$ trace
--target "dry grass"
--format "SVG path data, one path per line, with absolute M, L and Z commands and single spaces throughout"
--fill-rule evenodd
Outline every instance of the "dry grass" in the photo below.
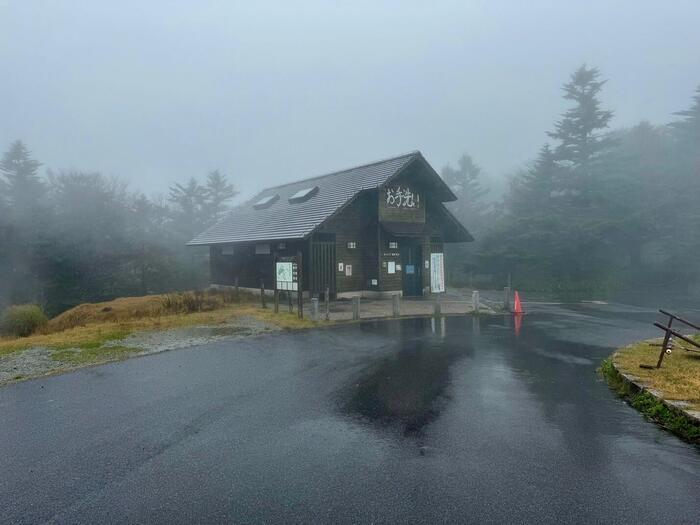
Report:
M 651 346 L 649 341 L 644 341 L 624 348 L 616 353 L 614 359 L 615 364 L 623 371 L 640 379 L 654 389 L 660 391 L 665 399 L 689 402 L 694 410 L 700 410 L 700 353 L 686 351 L 676 346 L 671 355 L 666 355 L 663 361 L 662 368 L 653 370 L 640 368 L 640 364 L 656 365 L 660 350 L 659 346 Z M 700 337 L 695 336 L 696 340 L 700 341 Z M 686 343 L 680 342 L 686 346 L 691 346 Z
M 63 313 L 48 322 L 42 333 L 22 338 L 0 338 L 0 355 L 40 346 L 56 350 L 63 350 L 71 348 L 90 349 L 99 348 L 108 341 L 119 340 L 136 331 L 203 325 L 217 325 L 230 322 L 237 317 L 251 316 L 285 329 L 309 328 L 318 324 L 307 319 L 301 320 L 294 314 L 284 313 L 274 314 L 272 310 L 260 308 L 251 294 L 238 297 L 213 291 L 201 293 L 200 297 L 181 300 L 182 294 L 176 294 L 123 298 L 108 302 L 80 305 Z M 200 308 L 192 313 L 186 313 L 190 308 Z

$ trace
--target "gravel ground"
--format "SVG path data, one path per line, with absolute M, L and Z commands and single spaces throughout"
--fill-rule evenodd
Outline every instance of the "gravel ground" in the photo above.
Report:
M 280 330 L 277 326 L 259 320 L 251 316 L 243 316 L 227 324 L 215 326 L 196 326 L 183 328 L 137 332 L 123 339 L 107 342 L 104 347 L 123 346 L 140 349 L 130 356 L 144 355 L 177 349 L 202 345 L 227 339 L 247 337 Z M 52 359 L 53 350 L 43 347 L 36 347 L 0 357 L 0 385 L 35 377 L 82 367 Z M 84 366 L 96 363 L 89 363 Z

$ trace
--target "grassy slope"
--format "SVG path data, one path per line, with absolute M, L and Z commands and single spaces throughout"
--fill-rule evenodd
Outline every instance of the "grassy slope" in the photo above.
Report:
M 42 333 L 23 338 L 0 338 L 0 356 L 34 347 L 45 347 L 62 353 L 55 352 L 54 356 L 72 362 L 93 356 L 97 358 L 107 353 L 98 351 L 106 342 L 122 339 L 135 331 L 173 328 L 200 325 L 214 325 L 224 324 L 242 316 L 251 316 L 285 329 L 306 328 L 317 324 L 307 319 L 301 320 L 294 314 L 284 313 L 274 314 L 271 309 L 262 310 L 250 297 L 239 298 L 237 302 L 225 302 L 216 294 L 209 294 L 207 306 L 208 311 L 188 313 L 171 313 L 163 308 L 164 296 L 153 296 L 122 298 L 113 301 L 80 305 L 52 319 Z M 68 349 L 78 349 L 91 352 L 82 352 L 82 356 L 77 356 Z M 130 350 L 119 347 L 125 355 Z
M 659 346 L 651 346 L 648 340 L 621 349 L 603 362 L 600 371 L 612 389 L 648 418 L 691 443 L 700 444 L 700 425 L 685 415 L 679 410 L 669 408 L 656 397 L 647 391 L 638 392 L 622 376 L 618 370 L 638 378 L 649 387 L 661 393 L 666 400 L 689 402 L 691 410 L 700 410 L 700 355 L 677 348 L 670 356 L 666 355 L 661 369 L 650 370 L 639 368 L 639 363 L 655 365 L 660 350 Z
M 663 361 L 662 368 L 653 370 L 640 368 L 640 364 L 656 365 L 660 350 L 659 346 L 650 346 L 650 341 L 644 341 L 624 348 L 617 352 L 614 357 L 615 364 L 623 371 L 637 377 L 652 388 L 663 393 L 664 398 L 670 400 L 680 400 L 689 402 L 694 410 L 700 410 L 700 353 L 686 351 L 676 346 L 671 355 L 666 355 Z

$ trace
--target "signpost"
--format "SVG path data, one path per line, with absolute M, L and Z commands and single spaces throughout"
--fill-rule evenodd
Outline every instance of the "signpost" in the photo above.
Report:
M 292 311 L 291 293 L 296 291 L 298 304 L 298 314 L 299 318 L 303 318 L 303 290 L 301 277 L 302 273 L 302 256 L 300 251 L 295 257 L 280 257 L 275 260 L 275 293 L 278 294 L 281 290 L 287 293 L 289 300 L 290 311 Z

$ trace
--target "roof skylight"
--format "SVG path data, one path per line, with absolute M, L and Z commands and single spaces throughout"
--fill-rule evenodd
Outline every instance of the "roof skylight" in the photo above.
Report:
M 262 209 L 270 207 L 273 204 L 279 199 L 279 194 L 273 194 L 275 195 L 270 195 L 262 198 L 256 202 L 253 206 L 256 209 Z
M 312 186 L 314 187 L 305 188 L 298 191 L 288 199 L 290 203 L 296 203 L 303 202 L 309 199 L 315 195 L 319 190 L 318 186 Z

